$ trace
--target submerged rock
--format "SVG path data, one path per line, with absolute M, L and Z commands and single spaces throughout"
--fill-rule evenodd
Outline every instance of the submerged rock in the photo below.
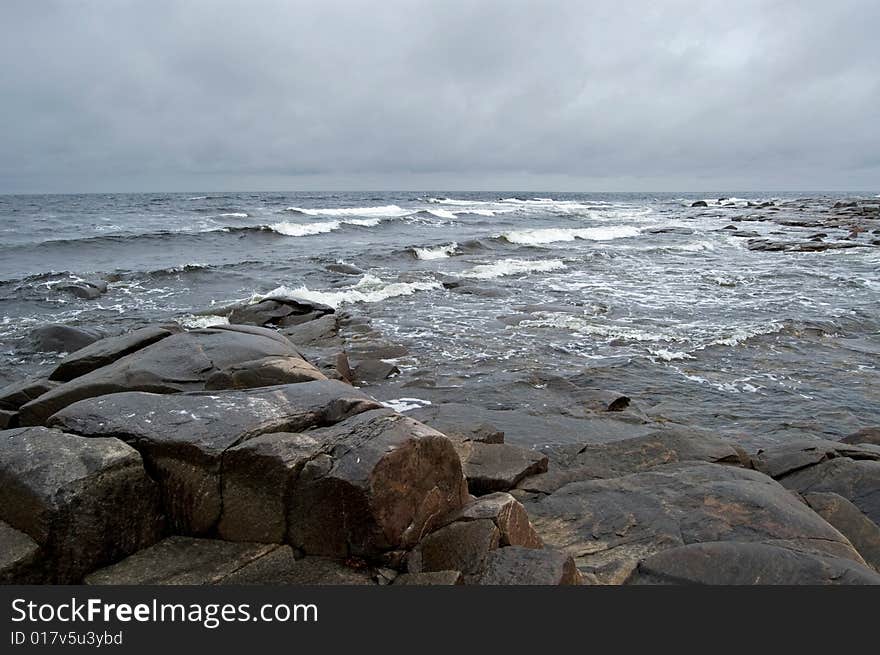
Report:
M 34 329 L 30 335 L 31 344 L 36 352 L 51 352 L 68 353 L 76 351 L 102 338 L 102 334 L 96 330 L 83 329 L 61 324 L 49 324 Z

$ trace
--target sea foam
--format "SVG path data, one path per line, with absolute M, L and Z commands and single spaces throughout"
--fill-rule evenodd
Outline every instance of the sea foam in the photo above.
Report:
M 538 245 L 556 242 L 571 241 L 579 239 L 597 241 L 607 241 L 636 236 L 641 233 L 641 229 L 631 226 L 602 226 L 604 227 L 581 228 L 551 228 L 514 231 L 503 233 L 500 237 L 511 243 L 522 245 Z

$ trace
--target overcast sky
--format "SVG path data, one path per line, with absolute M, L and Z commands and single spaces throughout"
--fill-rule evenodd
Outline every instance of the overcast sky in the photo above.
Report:
M 674 190 L 848 189 L 880 191 L 880 3 L 876 0 L 725 0 L 420 1 L 166 0 L 1 0 L 0 5 L 0 192 L 383 189 Z

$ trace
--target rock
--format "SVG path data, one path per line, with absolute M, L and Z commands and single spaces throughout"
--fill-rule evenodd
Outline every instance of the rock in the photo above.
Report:
M 210 329 L 222 330 L 262 337 L 274 340 L 287 349 L 295 346 L 284 334 L 272 328 L 267 328 L 250 325 L 228 324 L 224 325 L 217 325 Z
M 162 529 L 158 501 L 158 488 L 146 473 L 141 458 L 135 450 L 116 439 L 88 439 L 44 428 L 20 428 L 0 432 L 0 519 L 29 536 L 44 549 L 47 561 L 46 581 L 63 584 L 77 582 L 85 573 L 156 542 Z
M 357 413 L 379 407 L 378 403 L 343 383 L 325 380 L 241 391 L 227 391 L 163 395 L 140 392 L 117 393 L 74 403 L 52 417 L 50 423 L 67 431 L 92 437 L 115 436 L 138 448 L 162 488 L 164 504 L 174 530 L 186 534 L 203 534 L 210 530 L 221 516 L 221 463 L 225 451 L 251 438 L 270 432 L 298 432 L 313 427 L 331 425 Z
M 142 391 L 156 393 L 172 393 L 203 390 L 207 379 L 217 372 L 236 364 L 273 356 L 300 356 L 291 343 L 286 345 L 273 339 L 229 330 L 204 329 L 170 335 L 151 345 L 123 357 L 108 365 L 80 376 L 55 388 L 20 408 L 20 421 L 22 425 L 42 424 L 49 416 L 76 401 L 112 393 L 131 391 Z
M 37 398 L 57 386 L 57 383 L 50 381 L 45 378 L 29 378 L 24 380 L 12 383 L 0 389 L 0 408 L 8 410 L 15 411 L 25 404 Z
M 475 495 L 487 494 L 496 491 L 508 491 L 513 488 L 525 477 L 547 471 L 548 461 L 547 456 L 539 452 L 511 445 L 477 442 L 464 442 L 457 447 L 470 492 Z
M 39 570 L 40 550 L 39 545 L 26 534 L 14 528 L 3 521 L 0 521 L 0 584 L 39 584 L 42 576 Z
M 324 586 L 355 585 L 375 585 L 368 570 L 364 568 L 358 569 L 347 566 L 341 561 L 320 557 L 306 557 L 299 559 L 294 559 L 293 550 L 288 546 L 281 546 L 224 578 L 221 583 L 227 585 L 320 585 Z
M 854 505 L 849 501 L 836 493 L 812 492 L 804 494 L 804 498 L 811 508 L 829 523 L 847 537 L 868 565 L 880 572 L 880 527 L 869 519 Z
M 834 458 L 845 457 L 853 457 L 859 459 L 880 460 L 880 447 L 869 445 L 852 445 L 826 440 L 814 439 L 816 440 L 794 440 L 778 446 L 760 450 L 752 459 L 756 469 L 772 477 L 777 479 L 811 466 Z
M 0 409 L 0 430 L 4 430 L 11 427 L 14 427 L 17 422 L 17 412 L 6 410 Z
M 841 442 L 849 444 L 869 444 L 880 445 L 880 427 L 870 427 L 866 428 L 863 428 L 841 439 Z
M 604 584 L 624 582 L 638 562 L 656 553 L 689 544 L 719 541 L 767 543 L 796 550 L 863 562 L 848 540 L 780 484 L 759 472 L 720 464 L 682 462 L 616 478 L 572 482 L 547 495 L 524 499 L 523 503 L 537 532 L 548 546 L 562 549 L 574 556 L 579 569 L 592 581 Z
M 410 573 L 453 570 L 462 572 L 467 583 L 482 574 L 485 569 L 490 552 L 499 547 L 500 533 L 491 519 L 476 520 L 452 523 L 428 535 L 411 551 L 407 560 L 407 568 Z
M 210 539 L 202 539 L 177 536 L 171 536 L 150 547 L 140 551 L 115 564 L 94 572 L 85 577 L 85 583 L 91 585 L 189 585 L 224 584 L 227 577 L 267 556 L 281 547 L 272 544 L 236 543 Z
M 335 309 L 329 306 L 303 299 L 287 298 L 266 298 L 258 302 L 235 306 L 228 315 L 229 322 L 235 324 L 244 324 L 262 326 L 272 324 L 281 325 L 285 324 L 285 319 L 312 314 L 316 317 L 321 315 L 334 313 Z
M 306 433 L 271 433 L 255 437 L 224 451 L 222 463 L 222 512 L 218 528 L 219 537 L 227 540 L 283 543 L 287 533 L 286 507 L 291 487 L 304 464 L 316 453 L 321 443 Z
M 582 578 L 571 555 L 555 549 L 534 549 L 515 546 L 510 546 L 497 549 L 489 553 L 484 571 L 479 578 L 479 585 L 578 585 L 582 583 Z
M 405 573 L 396 577 L 393 583 L 394 585 L 411 586 L 459 585 L 463 584 L 464 580 L 460 571 L 430 571 L 432 572 L 412 573 Z
M 90 300 L 96 299 L 108 291 L 108 286 L 106 282 L 102 281 L 89 281 L 82 280 L 58 286 L 57 289 L 71 294 L 79 298 Z
M 66 382 L 107 365 L 126 355 L 146 347 L 178 331 L 173 328 L 165 326 L 147 326 L 122 335 L 104 338 L 94 342 L 86 347 L 74 351 L 60 362 L 48 378 L 54 381 Z
M 420 423 L 386 409 L 363 413 L 329 428 L 314 431 L 308 435 L 324 443 L 319 453 L 304 465 L 292 487 L 288 509 L 289 542 L 306 553 L 334 557 L 373 557 L 384 551 L 409 548 L 444 517 L 462 507 L 468 495 L 459 460 L 450 439 Z
M 780 479 L 781 484 L 802 494 L 813 492 L 826 492 L 835 493 L 848 500 L 875 524 L 880 525 L 880 461 L 872 460 L 858 460 L 847 457 L 836 457 L 794 472 Z
M 393 364 L 380 360 L 364 360 L 357 363 L 352 372 L 354 377 L 353 381 L 364 382 L 375 382 L 390 378 L 400 373 L 400 369 Z
M 223 389 L 246 389 L 327 379 L 319 370 L 300 357 L 268 357 L 250 361 L 233 364 L 211 375 L 205 382 L 206 390 Z
M 354 276 L 363 275 L 365 271 L 355 266 L 344 263 L 338 262 L 336 263 L 330 264 L 325 267 L 327 271 L 345 275 L 352 275 Z
M 338 336 L 338 329 L 337 320 L 335 315 L 325 315 L 314 320 L 295 326 L 286 328 L 281 332 L 295 344 L 299 346 L 303 346 L 336 339 Z
M 530 523 L 528 515 L 521 503 L 508 493 L 496 492 L 476 499 L 454 514 L 449 519 L 450 523 L 455 521 L 492 520 L 499 531 L 499 542 L 501 546 L 519 546 L 527 548 L 543 548 L 543 543 Z
M 518 488 L 535 493 L 551 493 L 571 482 L 595 479 L 606 479 L 649 470 L 672 463 L 687 461 L 699 461 L 738 465 L 750 463 L 747 456 L 728 442 L 711 435 L 678 429 L 659 430 L 646 436 L 604 444 L 591 444 L 559 448 L 553 453 L 552 464 L 547 472 L 525 478 L 518 484 Z
M 703 200 L 699 200 L 694 202 L 691 204 L 691 207 L 708 207 L 708 203 Z
M 36 352 L 57 352 L 70 353 L 78 350 L 102 338 L 102 334 L 95 330 L 90 330 L 59 324 L 49 324 L 34 329 L 30 335 L 32 346 Z
M 626 583 L 639 585 L 648 584 L 764 585 L 880 584 L 880 575 L 861 564 L 850 560 L 832 556 L 793 550 L 770 544 L 759 543 L 710 542 L 691 544 L 657 553 L 640 562 Z

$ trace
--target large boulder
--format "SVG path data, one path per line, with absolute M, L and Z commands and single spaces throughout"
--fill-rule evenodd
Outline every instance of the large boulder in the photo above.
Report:
M 76 582 L 87 572 L 154 543 L 159 537 L 162 527 L 157 487 L 145 472 L 141 458 L 135 450 L 121 441 L 112 438 L 88 439 L 44 428 L 18 428 L 0 432 L 0 518 L 18 531 L 25 533 L 41 547 L 46 557 L 45 581 L 60 583 Z
M 355 556 L 370 557 L 385 551 L 408 548 L 417 542 L 444 517 L 462 507 L 467 497 L 466 484 L 453 445 L 444 435 L 414 420 L 384 409 L 360 414 L 332 427 L 314 431 L 309 435 L 323 443 L 317 454 L 304 464 L 291 488 L 288 510 L 288 534 L 290 543 L 309 554 L 337 557 Z
M 334 313 L 334 308 L 309 300 L 287 297 L 283 298 L 266 298 L 254 303 L 246 303 L 232 307 L 227 315 L 230 324 L 243 324 L 261 326 L 271 325 L 286 326 L 296 325 L 311 319 Z
M 452 570 L 461 571 L 467 584 L 479 578 L 485 570 L 491 552 L 500 547 L 500 533 L 494 522 L 488 518 L 470 521 L 456 521 L 426 536 L 407 556 L 407 568 L 410 573 L 434 572 Z
M 379 407 L 377 403 L 353 388 L 337 381 L 319 381 L 240 391 L 199 392 L 168 395 L 133 392 L 106 395 L 74 403 L 51 417 L 50 424 L 71 432 L 91 437 L 114 436 L 132 445 L 140 451 L 151 472 L 161 485 L 165 507 L 175 531 L 187 534 L 202 534 L 214 527 L 220 517 L 222 505 L 221 486 L 221 469 L 225 451 L 251 438 L 270 432 L 297 432 L 315 427 L 331 425 L 357 413 Z
M 781 484 L 802 494 L 817 492 L 828 492 L 837 494 L 848 500 L 875 524 L 880 526 L 880 461 L 872 460 L 859 460 L 846 457 L 841 457 L 828 460 L 793 473 L 780 479 Z
M 477 580 L 479 585 L 577 585 L 582 583 L 582 577 L 571 555 L 562 551 L 553 549 L 535 549 L 518 546 L 509 546 L 494 550 L 489 553 L 484 569 Z
M 38 352 L 48 352 L 71 353 L 84 347 L 102 338 L 102 334 L 95 330 L 74 327 L 61 324 L 49 324 L 38 327 L 31 332 L 30 337 L 33 348 Z
M 763 543 L 865 563 L 849 541 L 798 498 L 772 479 L 756 471 L 718 464 L 685 462 L 615 478 L 572 482 L 549 494 L 538 494 L 522 498 L 535 529 L 547 545 L 565 550 L 574 556 L 580 570 L 592 581 L 602 583 L 621 583 L 630 575 L 638 562 L 658 552 L 690 544 L 719 541 Z
M 317 368 L 302 359 L 295 357 L 287 356 L 283 357 L 267 357 L 255 360 L 233 364 L 211 375 L 206 381 L 205 386 L 207 390 L 218 389 L 245 389 L 328 379 Z
M 497 492 L 474 499 L 459 511 L 450 516 L 446 522 L 483 520 L 487 519 L 492 520 L 499 531 L 499 542 L 501 546 L 514 546 L 538 549 L 543 548 L 543 543 L 531 524 L 525 509 L 514 497 L 507 493 Z
M 760 450 L 752 457 L 754 468 L 776 479 L 780 479 L 788 475 L 827 461 L 837 458 L 880 461 L 880 446 L 869 444 L 853 444 L 817 439 L 810 440 L 795 440 L 776 446 Z
M 57 383 L 51 381 L 45 378 L 29 378 L 9 384 L 0 389 L 0 408 L 10 411 L 16 411 L 22 406 L 35 399 L 57 386 Z
M 0 521 L 0 584 L 38 584 L 43 577 L 40 568 L 40 547 L 33 539 L 23 532 L 15 529 L 4 521 Z
M 151 345 L 125 356 L 107 365 L 62 384 L 20 408 L 20 424 L 25 425 L 43 424 L 50 415 L 76 401 L 112 393 L 128 391 L 142 391 L 156 393 L 173 393 L 204 390 L 206 380 L 216 373 L 235 364 L 273 356 L 300 357 L 290 342 L 286 344 L 272 338 L 228 330 L 204 329 L 170 335 Z
M 835 493 L 821 492 L 810 492 L 804 494 L 804 498 L 811 508 L 829 523 L 847 537 L 866 562 L 875 570 L 880 571 L 880 527 L 866 516 L 850 501 Z

